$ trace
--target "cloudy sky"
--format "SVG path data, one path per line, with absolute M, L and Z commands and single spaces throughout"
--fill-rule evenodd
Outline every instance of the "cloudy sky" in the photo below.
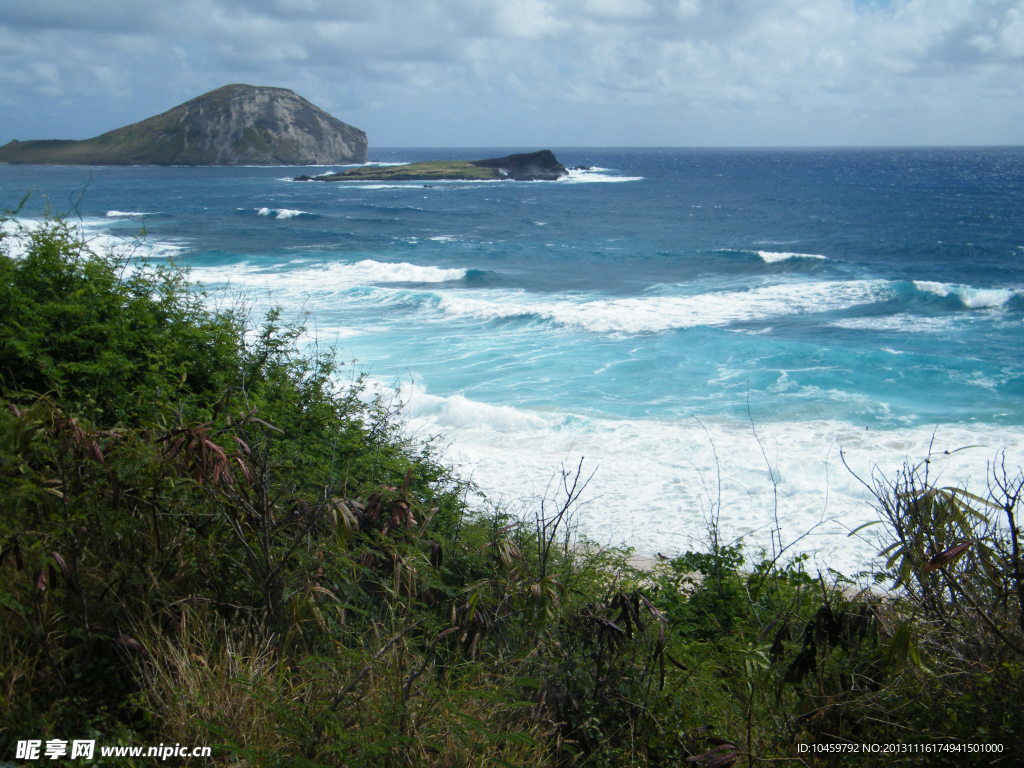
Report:
M 631 146 L 1024 144 L 1024 0 L 30 0 L 0 0 L 0 69 L 0 144 L 14 138 L 84 138 L 156 114 L 211 89 L 233 82 L 290 87 L 339 118 L 367 131 L 372 146 Z

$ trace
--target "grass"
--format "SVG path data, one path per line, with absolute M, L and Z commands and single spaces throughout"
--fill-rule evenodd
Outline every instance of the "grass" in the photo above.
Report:
M 334 181 L 382 180 L 401 181 L 475 180 L 489 180 L 502 178 L 498 170 L 494 168 L 479 166 L 467 161 L 427 161 L 395 166 L 367 166 L 354 168 L 343 172 L 321 176 L 317 180 Z
M 802 561 L 777 562 L 717 542 L 641 573 L 629 565 L 629 550 L 600 549 L 577 535 L 573 519 L 585 477 L 581 466 L 564 472 L 559 493 L 524 519 L 465 505 L 466 488 L 430 447 L 404 439 L 399 414 L 336 383 L 338 367 L 330 355 L 300 352 L 301 331 L 272 312 L 256 330 L 235 312 L 212 310 L 176 268 L 123 270 L 128 254 L 93 254 L 67 223 L 55 221 L 19 235 L 24 249 L 0 240 L 0 715 L 0 760 L 12 759 L 19 739 L 95 738 L 100 745 L 176 743 L 214 747 L 204 765 L 539 767 L 832 765 L 835 755 L 808 746 L 842 744 L 997 745 L 1002 751 L 846 755 L 845 765 L 1011 765 L 1024 747 L 1021 566 L 1017 513 L 1024 477 L 1002 469 L 982 494 L 935 487 L 919 467 L 873 483 L 886 554 L 877 567 L 892 591 L 847 597 L 843 583 L 805 572 Z
M 35 140 L 10 142 L 0 148 L 0 162 L 30 164 L 162 164 L 188 161 L 182 155 L 183 146 L 177 119 L 168 112 L 144 121 L 113 130 L 96 137 L 80 140 Z

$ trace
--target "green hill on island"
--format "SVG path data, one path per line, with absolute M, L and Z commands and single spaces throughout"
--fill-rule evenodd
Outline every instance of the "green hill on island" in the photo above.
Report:
M 279 88 L 237 84 L 224 86 L 148 119 L 84 140 L 50 140 L 12 141 L 0 148 L 0 163 L 94 165 L 100 164 L 165 165 L 310 165 L 366 162 L 367 140 L 364 132 L 337 119 L 290 90 Z

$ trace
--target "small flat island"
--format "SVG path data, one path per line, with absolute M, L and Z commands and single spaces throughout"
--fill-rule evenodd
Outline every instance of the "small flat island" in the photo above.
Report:
M 531 153 L 514 154 L 503 157 L 471 161 L 448 160 L 420 162 L 394 166 L 363 166 L 342 172 L 311 176 L 305 175 L 296 177 L 294 181 L 444 181 L 517 180 L 521 181 L 556 180 L 566 175 L 568 171 L 548 149 Z

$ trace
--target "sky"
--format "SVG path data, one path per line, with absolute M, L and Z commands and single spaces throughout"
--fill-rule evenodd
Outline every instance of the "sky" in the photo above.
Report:
M 85 138 L 149 117 L 224 84 L 243 83 L 290 88 L 335 116 L 366 131 L 372 147 L 765 146 L 827 146 L 1024 144 L 1024 0 L 30 0 L 0 0 L 0 139 Z

